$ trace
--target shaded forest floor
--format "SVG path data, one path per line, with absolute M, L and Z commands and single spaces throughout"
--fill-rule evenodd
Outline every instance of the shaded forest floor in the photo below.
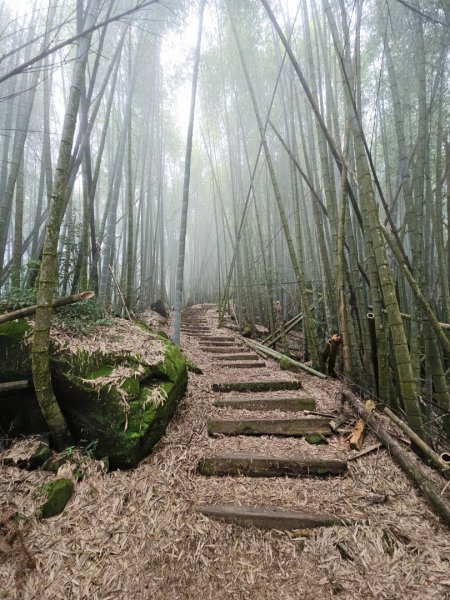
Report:
M 190 374 L 188 391 L 166 433 L 151 455 L 133 471 L 119 471 L 103 474 L 97 462 L 83 457 L 84 478 L 77 484 L 75 494 L 62 515 L 46 521 L 24 521 L 19 525 L 24 545 L 35 564 L 23 560 L 21 544 L 10 546 L 0 537 L 0 598 L 103 599 L 133 598 L 178 599 L 315 599 L 319 598 L 436 599 L 450 598 L 450 536 L 383 448 L 349 463 L 348 474 L 336 478 L 256 479 L 241 477 L 204 478 L 196 473 L 197 461 L 208 453 L 230 450 L 267 452 L 280 457 L 294 453 L 341 459 L 351 455 L 344 435 L 332 437 L 328 446 L 311 446 L 299 438 L 207 437 L 206 418 L 212 416 L 231 417 L 231 410 L 213 407 L 212 382 L 261 377 L 260 369 L 242 372 L 221 367 L 200 349 L 197 339 L 182 337 L 182 344 L 188 357 L 205 370 L 203 375 Z M 214 522 L 194 511 L 199 503 L 233 503 L 330 513 L 358 521 L 356 525 L 286 533 L 243 528 Z M 52 477 L 43 471 L 27 472 L 12 467 L 0 466 L 0 514 L 4 516 L 12 508 L 28 515 L 36 507 L 35 488 Z M 341 383 L 329 380 L 322 381 L 302 372 L 303 396 L 316 398 L 318 411 L 333 412 Z M 270 361 L 264 377 L 293 378 L 291 373 L 279 370 L 277 363 Z M 206 314 L 213 334 L 218 321 L 213 307 Z M 387 495 L 387 502 L 373 505 L 369 498 L 375 494 Z M 377 441 L 369 433 L 365 447 Z

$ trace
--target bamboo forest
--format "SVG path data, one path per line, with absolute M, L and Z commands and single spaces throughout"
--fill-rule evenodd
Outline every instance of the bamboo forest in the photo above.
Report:
M 320 600 L 329 599 L 442 600 L 450 594 L 450 0 L 4 0 L 0 0 L 0 599 Z

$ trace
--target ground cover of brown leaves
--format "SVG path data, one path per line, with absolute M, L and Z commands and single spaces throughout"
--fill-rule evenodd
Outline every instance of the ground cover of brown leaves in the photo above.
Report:
M 49 599 L 213 599 L 352 599 L 363 598 L 419 600 L 450 598 L 450 536 L 383 448 L 350 463 L 347 476 L 324 479 L 297 479 L 205 478 L 196 474 L 196 464 L 202 456 L 224 450 L 251 450 L 284 456 L 295 454 L 337 457 L 352 455 L 343 436 L 333 436 L 327 446 L 310 446 L 302 439 L 243 438 L 208 438 L 205 421 L 211 415 L 230 417 L 236 412 L 212 407 L 211 382 L 282 377 L 289 379 L 299 376 L 303 383 L 302 395 L 316 397 L 319 411 L 332 412 L 341 383 L 282 371 L 270 360 L 268 369 L 232 371 L 220 368 L 215 358 L 200 351 L 198 340 L 182 336 L 186 354 L 204 370 L 204 375 L 191 375 L 188 391 L 166 433 L 151 455 L 132 471 L 116 471 L 102 476 L 96 462 L 86 460 L 86 476 L 77 484 L 75 495 L 62 515 L 47 521 L 26 520 L 18 524 L 33 565 L 19 559 L 20 547 L 0 544 L 0 598 Z M 196 513 L 195 506 L 203 502 L 233 503 L 332 513 L 359 521 L 353 526 L 284 533 L 275 531 L 267 532 L 217 523 Z M 50 478 L 44 471 L 27 472 L 3 465 L 0 469 L 0 515 L 13 509 L 29 515 L 36 505 L 35 488 Z M 369 501 L 374 494 L 385 495 L 388 501 L 379 504 Z M 214 330 L 216 319 L 212 306 L 206 315 Z M 0 534 L 5 542 L 8 528 L 0 518 Z M 364 446 L 372 445 L 377 440 L 369 433 Z

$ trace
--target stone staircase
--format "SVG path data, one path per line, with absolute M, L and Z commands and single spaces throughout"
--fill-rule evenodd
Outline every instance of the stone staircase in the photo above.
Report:
M 230 409 L 236 412 L 236 418 L 216 418 L 207 420 L 207 433 L 218 441 L 224 436 L 273 436 L 287 438 L 296 438 L 305 436 L 306 440 L 325 440 L 333 433 L 328 419 L 315 412 L 316 402 L 314 398 L 304 396 L 301 383 L 298 379 L 274 378 L 269 363 L 250 350 L 237 336 L 212 332 L 205 315 L 211 306 L 185 309 L 182 319 L 182 332 L 197 339 L 200 350 L 213 358 L 215 365 L 229 373 L 234 369 L 244 370 L 252 376 L 242 381 L 242 376 L 212 383 L 211 390 L 214 394 L 213 407 Z M 216 452 L 201 459 L 198 465 L 198 475 L 213 479 L 219 477 L 256 477 L 273 478 L 276 487 L 276 478 L 337 477 L 345 475 L 347 468 L 347 461 L 320 457 L 320 446 L 315 446 L 317 457 L 290 455 L 281 458 L 258 452 L 241 452 L 237 443 L 235 452 Z M 233 504 L 202 504 L 196 507 L 197 511 L 214 519 L 243 526 L 251 526 L 263 529 L 291 530 L 349 524 L 345 520 L 334 514 L 318 514 L 300 511 L 288 511 L 278 507 L 244 506 Z M 252 419 L 241 415 L 240 411 L 257 411 L 264 415 Z M 288 415 L 279 418 L 279 410 Z M 275 418 L 272 411 L 277 411 Z

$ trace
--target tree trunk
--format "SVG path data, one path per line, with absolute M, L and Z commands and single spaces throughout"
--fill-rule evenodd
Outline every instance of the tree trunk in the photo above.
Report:
M 57 250 L 60 230 L 63 218 L 63 209 L 69 175 L 70 160 L 85 71 L 90 45 L 90 35 L 81 38 L 74 67 L 70 92 L 64 120 L 61 140 L 45 237 L 37 297 L 37 305 L 32 350 L 32 362 L 33 380 L 38 402 L 50 431 L 55 447 L 62 450 L 69 442 L 71 437 L 63 415 L 55 398 L 52 387 L 49 360 L 49 347 L 53 297 L 57 279 Z M 94 25 L 99 9 L 99 0 L 93 0 L 86 18 L 85 27 L 89 28 Z
M 194 62 L 194 67 L 192 83 L 190 114 L 187 138 L 184 178 L 179 241 L 176 280 L 174 320 L 173 340 L 175 344 L 180 345 L 181 323 L 181 314 L 183 298 L 185 251 L 187 224 L 187 217 L 189 197 L 189 190 L 191 163 L 193 133 L 197 87 L 201 48 L 201 44 L 203 24 L 203 18 L 206 2 L 206 0 L 202 0 L 200 7 L 197 41 Z

